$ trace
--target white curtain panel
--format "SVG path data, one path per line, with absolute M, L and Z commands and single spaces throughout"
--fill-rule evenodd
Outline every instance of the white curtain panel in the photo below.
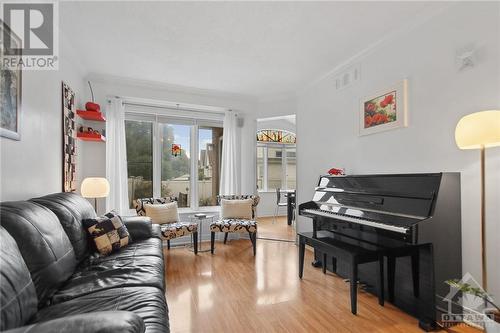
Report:
M 106 202 L 106 207 L 107 211 L 114 210 L 123 215 L 129 211 L 128 198 L 128 188 L 127 165 L 126 148 L 125 125 L 125 112 L 123 102 L 120 98 L 112 98 L 108 104 L 106 114 L 107 119 L 106 126 L 106 176 L 110 185 L 110 192 Z
M 226 111 L 223 126 L 223 136 L 222 159 L 221 171 L 220 194 L 225 195 L 231 195 L 240 194 L 239 174 L 238 165 L 238 158 L 239 150 L 237 146 L 238 141 L 237 136 L 237 114 L 232 111 Z

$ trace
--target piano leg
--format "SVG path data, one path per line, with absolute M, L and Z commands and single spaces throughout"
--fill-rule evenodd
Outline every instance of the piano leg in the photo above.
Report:
M 305 241 L 304 237 L 299 235 L 299 278 L 301 278 L 302 280 L 303 274 L 304 259 L 305 251 Z
M 384 306 L 384 282 L 385 284 L 384 277 L 384 256 L 380 254 L 379 258 L 378 277 L 378 297 L 379 305 Z
M 418 248 L 411 256 L 412 273 L 413 287 L 413 292 L 415 297 L 419 297 L 419 273 L 420 275 L 419 268 L 419 255 Z
M 323 253 L 322 268 L 323 274 L 326 274 L 327 262 L 327 253 L 325 252 Z
M 333 273 L 337 273 L 337 260 L 336 258 L 332 256 L 332 271 Z
M 387 271 L 388 277 L 387 275 L 388 287 L 389 300 L 392 304 L 394 301 L 394 292 L 395 272 L 395 262 L 396 258 L 394 256 L 390 255 L 388 256 L 387 257 L 387 262 L 388 268 L 387 266 Z
M 356 314 L 357 312 L 357 290 L 358 272 L 358 268 L 357 263 L 354 257 L 352 259 L 351 266 L 350 287 L 351 309 L 352 314 Z

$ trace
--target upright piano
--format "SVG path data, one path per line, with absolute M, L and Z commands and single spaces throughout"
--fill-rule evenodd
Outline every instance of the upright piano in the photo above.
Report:
M 338 237 L 347 238 L 358 245 L 369 244 L 387 249 L 387 278 L 394 287 L 392 296 L 389 288 L 385 288 L 388 300 L 404 311 L 418 318 L 420 327 L 425 330 L 432 330 L 441 319 L 441 314 L 448 311 L 448 303 L 444 298 L 450 290 L 444 281 L 462 277 L 461 254 L 461 229 L 460 174 L 446 173 L 358 175 L 340 176 L 321 176 L 311 201 L 299 204 L 299 215 L 311 218 L 312 224 L 312 237 Z M 359 281 L 366 286 L 367 291 L 375 293 L 376 263 L 360 266 L 359 271 Z M 339 257 L 335 266 L 327 264 L 327 269 L 341 276 L 348 276 L 348 262 Z M 322 255 L 315 250 L 315 260 L 312 265 L 321 265 Z

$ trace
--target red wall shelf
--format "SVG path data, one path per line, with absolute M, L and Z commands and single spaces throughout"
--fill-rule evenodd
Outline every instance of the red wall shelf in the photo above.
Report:
M 77 138 L 78 138 L 85 141 L 89 141 L 104 142 L 106 141 L 105 137 L 100 134 L 90 133 L 86 133 L 78 132 L 77 134 Z
M 106 119 L 101 112 L 91 111 L 81 110 L 77 110 L 77 114 L 83 119 L 88 120 L 105 122 L 107 120 Z

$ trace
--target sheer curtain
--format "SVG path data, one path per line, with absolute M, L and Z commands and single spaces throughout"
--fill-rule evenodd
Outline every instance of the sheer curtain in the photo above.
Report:
M 240 194 L 239 174 L 238 165 L 238 158 L 239 150 L 237 146 L 237 114 L 232 111 L 226 111 L 223 124 L 223 139 L 222 156 L 221 171 L 220 194 L 223 195 L 229 195 Z
M 106 176 L 110 185 L 110 192 L 106 202 L 106 207 L 107 211 L 114 210 L 121 214 L 127 213 L 129 209 L 128 200 L 128 190 L 127 167 L 125 127 L 125 112 L 123 102 L 120 98 L 112 98 L 107 106 L 106 115 L 107 119 L 106 126 Z

